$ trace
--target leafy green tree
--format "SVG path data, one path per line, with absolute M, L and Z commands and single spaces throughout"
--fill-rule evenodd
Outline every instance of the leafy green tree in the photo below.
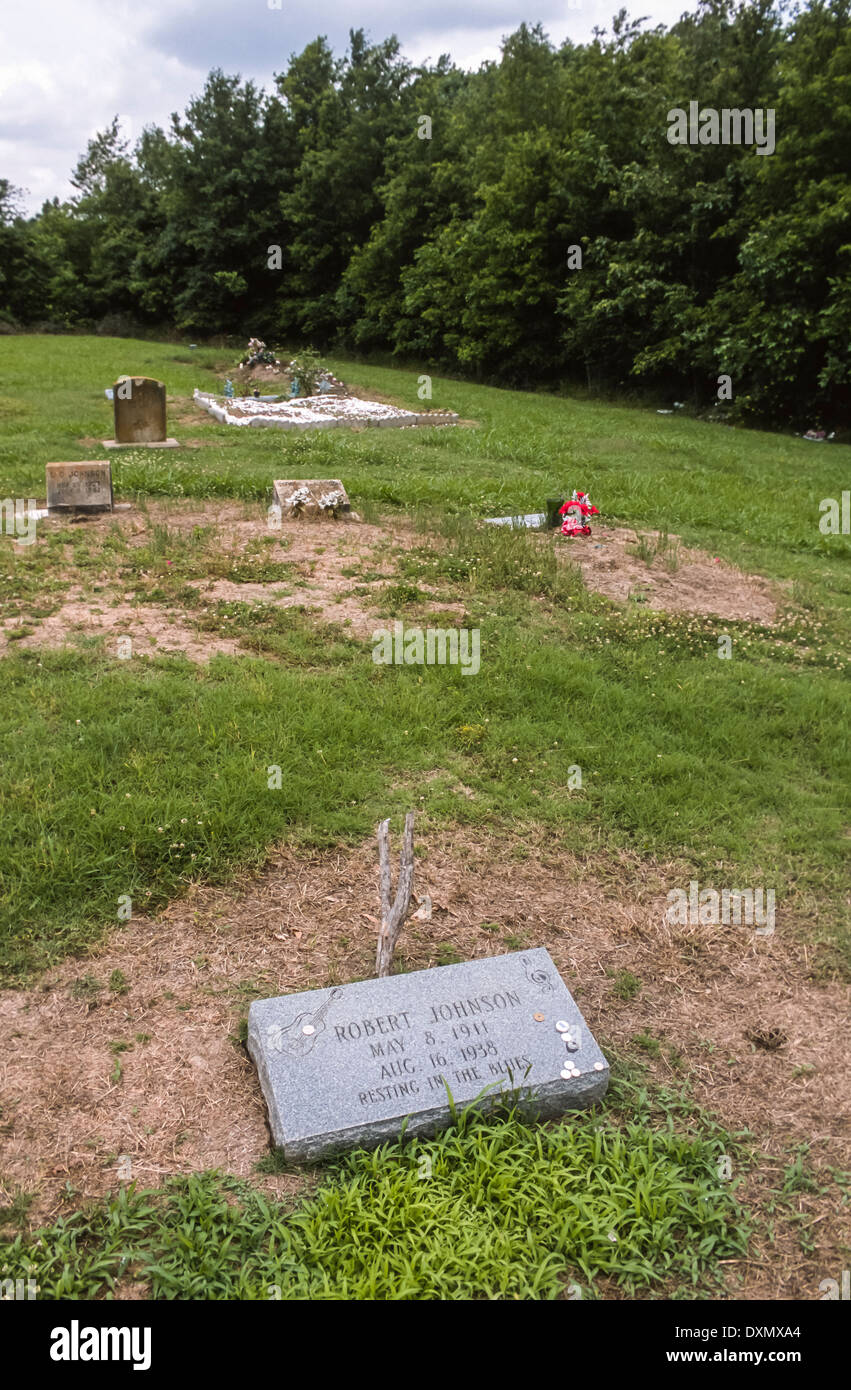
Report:
M 280 158 L 284 121 L 280 107 L 254 86 L 216 70 L 210 74 L 202 94 L 190 103 L 184 116 L 173 115 L 169 135 L 156 128 L 147 131 L 138 151 L 145 185 L 153 190 L 163 222 L 152 243 L 141 251 L 135 279 L 155 282 L 145 302 L 154 313 L 167 295 L 177 327 L 193 332 L 262 333 L 271 322 L 279 272 L 270 266 L 269 246 L 280 245 L 282 232 L 278 201 L 286 169 Z
M 75 196 L 24 220 L 7 183 L 0 183 L 0 312 L 27 323 L 44 317 L 69 326 L 111 323 L 118 314 L 187 330 L 373 350 L 513 384 L 570 383 L 675 394 L 710 407 L 721 374 L 733 377 L 733 407 L 742 417 L 787 424 L 851 421 L 848 327 L 851 298 L 851 0 L 810 0 L 792 12 L 774 0 L 703 0 L 668 30 L 619 13 L 587 43 L 554 46 L 540 25 L 521 24 L 504 42 L 499 60 L 462 72 L 445 56 L 416 68 L 403 60 L 395 37 L 373 44 L 357 29 L 340 58 L 318 37 L 277 74 L 270 94 L 217 70 L 168 130 L 150 127 L 129 151 L 116 119 L 90 142 L 72 174 Z M 671 144 L 667 113 L 692 102 L 708 108 L 775 111 L 776 149 L 770 156 L 744 144 Z
M 281 197 L 284 218 L 292 229 L 289 250 L 291 268 L 280 303 L 280 330 L 324 345 L 337 334 L 339 309 L 337 294 L 346 267 L 359 246 L 367 240 L 381 207 L 377 190 L 383 178 L 387 144 L 413 123 L 409 65 L 401 59 L 396 38 L 368 47 L 362 30 L 351 31 L 349 52 L 341 63 L 334 63 L 323 41 L 309 54 L 309 88 L 300 83 L 293 113 L 296 137 L 304 149 L 291 191 Z M 290 75 L 278 85 L 284 97 L 290 97 Z

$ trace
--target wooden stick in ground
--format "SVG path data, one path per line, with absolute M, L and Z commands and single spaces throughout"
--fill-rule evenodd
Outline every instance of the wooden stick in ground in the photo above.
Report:
M 410 811 L 406 816 L 400 860 L 399 878 L 395 897 L 391 905 L 391 880 L 389 838 L 389 820 L 385 820 L 378 826 L 379 868 L 381 907 L 381 924 L 378 940 L 376 967 L 377 977 L 389 976 L 396 943 L 409 909 L 413 885 L 413 840 L 414 812 Z

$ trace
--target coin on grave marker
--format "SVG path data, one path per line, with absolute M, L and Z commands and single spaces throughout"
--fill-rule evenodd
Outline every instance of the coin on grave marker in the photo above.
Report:
M 563 1021 L 559 1021 L 555 1023 L 556 1030 L 562 1033 L 570 1031 L 570 1026 L 567 1022 Z
M 536 1012 L 533 1016 L 535 1021 L 544 1021 L 545 1015 Z
M 316 1029 L 310 1024 L 303 1026 L 302 1033 L 305 1035 L 313 1035 Z

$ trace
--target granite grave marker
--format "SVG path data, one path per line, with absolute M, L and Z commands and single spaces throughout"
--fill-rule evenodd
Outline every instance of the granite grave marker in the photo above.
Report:
M 545 1119 L 600 1101 L 608 1085 L 609 1067 L 546 949 L 533 950 L 253 1002 L 249 1010 L 248 1049 L 257 1067 L 274 1141 L 290 1161 L 310 1161 L 357 1146 L 369 1148 L 405 1135 L 432 1135 L 452 1122 L 447 1085 L 458 1108 L 475 1101 L 486 1110 L 510 1094 L 527 1117 Z
M 113 495 L 110 465 L 108 461 L 84 461 L 80 462 L 50 462 L 45 466 L 47 505 L 48 511 L 113 511 Z

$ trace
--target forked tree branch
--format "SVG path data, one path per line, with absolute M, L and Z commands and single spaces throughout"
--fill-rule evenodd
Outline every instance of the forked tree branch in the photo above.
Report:
M 391 878 L 389 836 L 389 819 L 384 820 L 378 827 L 379 873 L 381 908 L 381 923 L 378 939 L 376 966 L 377 977 L 389 976 L 396 943 L 409 910 L 413 884 L 413 843 L 414 811 L 409 811 L 406 816 L 400 859 L 399 878 L 395 897 L 391 904 Z

